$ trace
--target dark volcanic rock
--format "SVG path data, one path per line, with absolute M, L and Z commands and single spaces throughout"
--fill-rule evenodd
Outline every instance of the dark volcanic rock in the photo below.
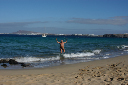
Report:
M 16 65 L 19 64 L 23 67 L 30 67 L 30 64 L 20 63 L 16 61 L 13 59 L 2 59 L 1 58 L 0 63 L 3 63 L 1 66 L 5 67 L 3 68 L 9 67 L 5 64 L 4 63 L 8 63 L 12 65 Z
M 5 68 L 8 66 L 6 64 L 2 64 L 4 65 L 0 65 L 3 66 Z
M 4 59 L 2 59 L 1 58 L 0 63 L 8 63 L 8 60 Z
M 18 62 L 12 59 L 11 58 L 8 62 L 10 63 L 8 64 L 15 64 L 13 65 L 18 64 L 20 64 Z
M 22 67 L 30 67 L 30 64 L 20 63 Z

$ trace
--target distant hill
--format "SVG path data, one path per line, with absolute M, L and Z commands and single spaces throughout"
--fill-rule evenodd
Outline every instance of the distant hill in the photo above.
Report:
M 48 34 L 46 35 L 59 36 L 78 36 L 91 37 L 111 37 L 124 38 L 128 38 L 128 34 L 108 34 L 100 35 L 94 36 L 96 35 L 91 35 L 91 36 L 87 34 L 80 35 L 68 34 L 61 35 L 59 34 Z M 20 30 L 16 32 L 11 33 L 13 34 L 26 35 L 42 35 L 43 33 L 36 32 L 30 31 Z
M 37 32 L 28 31 L 22 30 L 20 30 L 16 32 L 13 32 L 13 34 L 24 34 L 35 33 L 39 33 Z
M 128 34 L 104 34 L 103 37 L 113 37 L 124 38 L 128 38 Z

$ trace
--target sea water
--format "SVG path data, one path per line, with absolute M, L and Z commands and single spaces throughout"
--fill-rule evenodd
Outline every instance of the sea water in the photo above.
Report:
M 127 55 L 128 53 L 128 38 L 105 38 L 91 37 L 65 36 L 58 36 L 60 37 L 54 36 L 49 36 L 45 37 L 45 38 L 40 35 L 29 36 L 27 35 L 0 35 L 0 59 L 14 59 L 18 62 L 25 63 L 27 63 L 31 65 L 31 67 L 25 67 L 28 68 L 41 68 L 53 66 L 68 64 L 72 64 L 82 62 L 86 62 L 94 60 L 104 59 L 118 56 L 123 55 Z M 67 39 L 67 43 L 65 43 L 65 53 L 60 54 L 60 50 L 59 46 L 60 46 L 56 41 L 56 37 L 59 42 L 62 40 L 65 42 Z M 9 65 L 9 66 L 5 68 L 6 69 L 24 69 L 18 65 Z M 2 66 L 0 66 L 0 69 L 4 69 Z

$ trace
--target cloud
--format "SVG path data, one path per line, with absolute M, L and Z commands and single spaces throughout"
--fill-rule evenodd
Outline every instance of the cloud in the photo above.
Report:
M 92 24 L 105 25 L 124 25 L 128 24 L 128 16 L 114 16 L 116 17 L 111 17 L 108 19 L 92 19 L 78 18 L 72 18 L 71 20 L 65 21 L 68 23 L 73 23 L 86 24 Z
M 42 22 L 40 21 L 37 21 L 33 22 L 14 22 L 4 23 L 0 23 L 0 28 L 3 28 L 1 29 L 6 28 L 19 28 L 24 27 L 30 24 L 43 23 L 49 23 L 46 21 Z

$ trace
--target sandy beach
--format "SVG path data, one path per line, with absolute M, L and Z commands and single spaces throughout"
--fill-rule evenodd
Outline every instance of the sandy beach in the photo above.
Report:
M 20 69 L 14 70 L 0 70 L 0 85 L 128 85 L 128 55 L 124 55 L 126 56 L 122 56 L 106 59 L 102 60 L 98 60 L 87 62 L 74 64 L 58 66 L 45 68 L 35 69 L 26 69 L 18 70 Z

